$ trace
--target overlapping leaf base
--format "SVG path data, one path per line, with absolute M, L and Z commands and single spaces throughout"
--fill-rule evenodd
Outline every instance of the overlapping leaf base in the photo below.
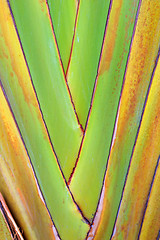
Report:
M 160 146 L 159 138 L 160 134 L 160 0 L 96 0 L 92 1 L 86 0 L 47 0 L 0 0 L 0 179 L 0 190 L 10 210 L 12 215 L 20 230 L 16 226 L 16 235 L 27 240 L 55 239 L 62 240 L 138 240 L 153 240 L 159 238 L 160 224 L 160 168 L 159 164 Z M 1 213 L 0 218 L 0 238 L 15 239 Z

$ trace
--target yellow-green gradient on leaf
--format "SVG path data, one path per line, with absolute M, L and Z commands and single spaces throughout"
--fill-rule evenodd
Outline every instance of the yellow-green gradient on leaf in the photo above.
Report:
M 96 78 L 101 50 L 108 12 L 109 8 L 110 0 L 96 0 L 92 1 L 88 0 L 79 0 L 79 7 L 75 32 L 72 51 L 67 73 L 67 80 L 72 96 L 77 114 L 80 122 L 85 129 L 85 126 L 89 109 L 95 80 Z
M 140 123 L 147 92 L 152 75 L 158 53 L 160 40 L 160 36 L 159 32 L 160 28 L 160 2 L 158 1 L 153 2 L 149 0 L 144 0 L 141 4 L 134 36 L 129 59 L 126 71 L 125 80 L 119 107 L 117 119 L 110 153 L 106 172 L 104 186 L 105 190 L 102 209 L 101 216 L 96 233 L 95 239 L 106 239 L 111 237 L 112 232 L 118 209 L 120 203 L 126 176 L 130 161 L 138 129 Z
M 67 87 L 56 44 L 46 1 L 32 0 L 27 1 L 15 0 L 17 1 L 11 0 L 9 2 L 22 46 L 32 80 L 46 125 L 48 129 L 50 137 L 63 172 L 67 181 L 74 165 L 76 156 L 77 156 L 82 136 L 82 132 L 77 120 Z
M 160 0 L 154 0 L 11 0 L 0 0 L 0 238 L 33 240 L 138 240 L 157 240 L 160 236 L 159 190 L 160 124 L 160 59 Z
M 126 240 L 131 238 L 136 239 L 138 235 L 140 228 L 142 219 L 150 188 L 150 187 L 159 156 L 160 152 L 160 142 L 159 140 L 160 132 L 160 71 L 160 57 L 156 68 L 151 87 L 144 112 L 139 132 L 130 166 L 125 188 L 124 187 L 123 198 L 121 202 L 117 220 L 115 225 L 114 232 L 112 239 L 121 239 Z M 154 224 L 154 229 L 156 230 L 158 235 L 158 229 Z M 155 239 L 154 237 L 149 239 Z M 156 204 L 154 207 L 157 208 Z
M 135 22 L 138 5 L 138 1 L 129 0 L 131 1 L 114 1 L 112 5 L 110 14 L 106 30 L 106 33 L 103 45 L 102 54 L 98 74 L 96 81 L 92 105 L 83 142 L 76 169 L 71 179 L 70 187 L 75 199 L 87 218 L 91 221 L 95 213 L 102 186 L 108 157 L 113 133 L 121 90 L 129 51 Z
M 142 240 L 156 239 L 156 238 L 158 235 L 160 228 L 160 203 L 159 199 L 160 193 L 160 168 L 159 159 L 158 161 L 157 168 L 155 172 L 155 175 L 153 180 L 153 184 L 151 185 L 151 189 L 148 202 L 147 203 L 146 211 L 145 212 L 144 219 L 142 223 L 142 227 L 140 233 L 139 239 Z
M 40 195 L 34 175 L 28 156 L 23 144 L 19 133 L 16 126 L 12 115 L 6 101 L 1 88 L 0 89 L 0 152 L 0 191 L 4 197 L 17 223 L 19 223 L 24 232 L 24 236 L 26 239 L 35 240 L 43 236 L 49 239 L 55 239 L 52 228 L 53 224 L 48 213 L 45 205 Z
M 10 12 L 6 1 L 1 0 L 1 4 L 3 4 L 3 12 L 0 7 L 1 12 L 0 17 L 1 48 L 0 49 L 2 58 L 0 58 L 0 63 L 1 67 L 0 76 L 5 92 L 6 92 L 16 119 L 30 158 L 32 163 L 39 183 L 47 205 L 57 229 L 63 228 L 61 234 L 62 238 L 70 239 L 70 231 L 68 232 L 68 224 L 70 224 L 73 239 L 78 238 L 82 240 L 88 230 L 88 224 L 82 221 L 83 218 L 72 198 L 72 197 L 65 183 L 65 181 L 58 165 L 58 163 L 51 146 L 36 98 L 31 82 L 31 81 L 18 38 L 15 30 Z M 81 229 L 81 234 L 79 234 L 79 229 Z M 64 221 L 61 221 L 62 217 Z M 10 114 L 12 116 L 11 111 Z

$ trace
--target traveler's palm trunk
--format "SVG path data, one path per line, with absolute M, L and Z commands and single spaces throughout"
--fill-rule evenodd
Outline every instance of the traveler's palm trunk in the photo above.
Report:
M 34 240 L 38 239 L 87 240 L 107 240 L 111 239 L 134 240 L 158 239 L 160 230 L 160 199 L 159 195 L 160 181 L 159 157 L 160 153 L 160 32 L 160 0 L 96 0 L 92 1 L 86 0 L 27 0 L 0 0 L 0 179 L 0 239 L 25 239 Z

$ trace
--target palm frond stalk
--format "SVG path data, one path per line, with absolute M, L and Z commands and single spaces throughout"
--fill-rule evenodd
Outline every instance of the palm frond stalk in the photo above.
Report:
M 160 225 L 160 200 L 159 193 L 160 171 L 159 163 L 160 145 L 160 0 L 96 0 L 92 1 L 84 0 L 15 0 L 0 0 L 0 239 L 51 240 L 154 240 L 159 239 Z

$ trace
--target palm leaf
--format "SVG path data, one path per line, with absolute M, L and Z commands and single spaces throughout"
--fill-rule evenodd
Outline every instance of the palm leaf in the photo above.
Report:
M 135 239 L 159 239 L 159 159 L 160 149 L 159 142 L 160 76 L 160 62 L 159 58 L 160 48 L 160 0 L 104 0 L 100 1 L 78 0 L 52 1 L 38 0 L 30 1 L 0 0 L 0 136 L 0 216 L 0 239 L 37 239 L 88 240 L 95 239 L 99 240 L 120 239 L 126 240 Z

